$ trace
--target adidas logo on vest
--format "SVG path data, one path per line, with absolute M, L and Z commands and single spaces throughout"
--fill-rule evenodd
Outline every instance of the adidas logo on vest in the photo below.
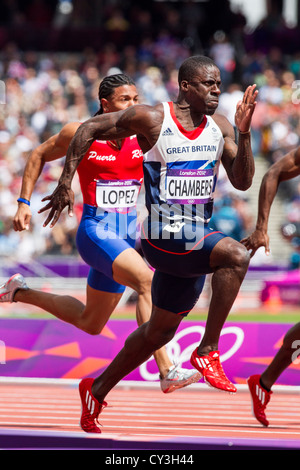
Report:
M 165 136 L 174 135 L 170 128 L 167 128 L 163 133 L 162 135 Z

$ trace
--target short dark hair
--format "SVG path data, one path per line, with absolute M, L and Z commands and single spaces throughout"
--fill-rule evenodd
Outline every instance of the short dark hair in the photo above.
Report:
M 107 98 L 112 95 L 115 89 L 125 85 L 134 85 L 135 87 L 135 82 L 129 77 L 125 74 L 120 74 L 110 75 L 105 77 L 101 82 L 99 88 L 98 92 L 98 96 L 100 103 L 100 107 L 96 115 L 102 114 L 103 112 L 101 101 L 102 98 Z
M 216 67 L 215 63 L 211 58 L 206 56 L 199 55 L 197 56 L 192 56 L 185 60 L 181 65 L 179 69 L 178 76 L 178 80 L 179 84 L 180 84 L 182 80 L 186 80 L 190 81 L 196 74 L 198 69 L 202 67 L 212 66 Z

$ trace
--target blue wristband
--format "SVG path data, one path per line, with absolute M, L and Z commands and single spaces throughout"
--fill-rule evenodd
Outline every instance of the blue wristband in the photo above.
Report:
M 29 207 L 30 205 L 30 201 L 26 199 L 22 198 L 20 198 L 16 201 L 18 202 L 22 202 L 28 205 Z

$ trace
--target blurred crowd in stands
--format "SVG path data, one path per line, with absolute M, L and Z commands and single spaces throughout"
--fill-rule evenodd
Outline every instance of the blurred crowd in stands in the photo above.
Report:
M 223 82 L 219 110 L 234 124 L 235 107 L 248 84 L 256 83 L 259 90 L 259 99 L 252 126 L 252 141 L 254 154 L 264 158 L 270 164 L 299 144 L 300 128 L 300 50 L 297 46 L 298 29 L 288 29 L 280 15 L 270 15 L 253 31 L 247 33 L 245 18 L 239 13 L 232 14 L 227 2 L 178 2 L 177 6 L 167 2 L 152 2 L 152 10 L 141 2 L 101 2 L 107 7 L 99 13 L 99 2 L 73 2 L 73 10 L 68 20 L 57 9 L 57 2 L 37 0 L 27 2 L 5 1 L 0 24 L 0 80 L 6 85 L 0 106 L 0 256 L 7 259 L 27 261 L 44 254 L 76 255 L 75 238 L 82 202 L 78 180 L 74 180 L 76 203 L 75 217 L 69 218 L 65 212 L 54 229 L 42 228 L 45 215 L 36 214 L 43 205 L 41 199 L 53 191 L 61 172 L 64 159 L 46 165 L 34 191 L 31 203 L 33 217 L 29 232 L 17 233 L 12 230 L 12 219 L 16 211 L 23 171 L 28 156 L 33 149 L 71 121 L 84 121 L 98 111 L 98 85 L 105 75 L 122 71 L 135 79 L 139 92 L 141 102 L 151 104 L 176 98 L 178 89 L 177 70 L 182 61 L 188 56 L 199 53 L 210 55 L 220 68 Z M 212 223 L 239 240 L 252 230 L 256 214 L 251 214 L 246 195 L 233 190 L 221 168 L 215 214 Z M 300 221 L 300 199 L 299 180 L 285 185 L 281 195 L 286 198 L 286 220 Z

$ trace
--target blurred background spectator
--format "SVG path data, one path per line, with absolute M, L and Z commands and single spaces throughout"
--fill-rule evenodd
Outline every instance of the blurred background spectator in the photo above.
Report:
M 55 229 L 41 228 L 45 216 L 38 215 L 42 198 L 52 192 L 62 169 L 63 161 L 50 163 L 46 165 L 36 187 L 31 204 L 33 215 L 30 232 L 15 233 L 12 227 L 24 166 L 31 150 L 59 130 L 66 123 L 74 120 L 84 121 L 98 110 L 98 85 L 105 75 L 121 71 L 128 74 L 136 80 L 142 102 L 153 105 L 163 100 L 174 100 L 178 94 L 177 69 L 186 57 L 198 53 L 210 55 L 220 67 L 223 82 L 219 110 L 233 123 L 235 108 L 247 85 L 255 82 L 259 90 L 259 100 L 252 127 L 254 156 L 262 156 L 269 165 L 293 147 L 299 145 L 300 125 L 299 101 L 300 75 L 300 49 L 299 8 L 293 25 L 287 24 L 283 15 L 284 1 L 266 0 L 266 14 L 256 26 L 251 28 L 237 2 L 209 0 L 205 1 L 124 1 L 91 0 L 87 2 L 64 0 L 1 0 L 0 35 L 0 79 L 5 85 L 5 103 L 0 105 L 0 257 L 26 261 L 44 254 L 77 255 L 74 241 L 82 203 L 78 181 L 74 180 L 76 218 L 70 219 L 64 213 Z M 218 190 L 222 196 L 222 204 L 217 205 L 212 224 L 240 239 L 252 230 L 255 217 L 251 215 L 247 196 L 234 192 L 221 169 Z M 286 203 L 286 221 L 300 222 L 299 182 L 294 180 L 282 186 L 281 195 Z M 299 249 L 294 239 L 297 253 Z

